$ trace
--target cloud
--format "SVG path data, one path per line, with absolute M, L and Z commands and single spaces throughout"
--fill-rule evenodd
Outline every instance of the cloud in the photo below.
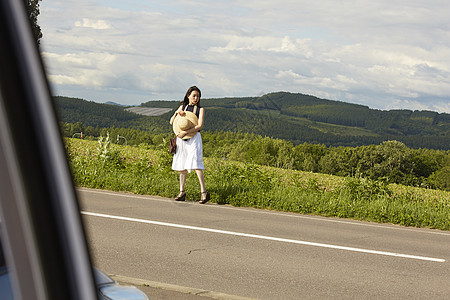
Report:
M 75 85 L 89 87 L 97 87 L 102 86 L 106 83 L 106 79 L 113 74 L 114 64 L 117 58 L 117 56 L 107 53 L 74 53 L 62 54 L 48 53 L 44 52 L 43 56 L 45 60 L 52 60 L 57 66 L 63 66 L 62 68 L 50 69 L 49 80 L 56 85 Z
M 440 112 L 446 112 L 450 111 L 450 104 L 449 102 L 439 101 L 434 101 L 431 103 L 425 103 L 413 100 L 406 100 L 396 99 L 391 103 L 386 106 L 386 109 L 405 109 L 406 106 L 409 110 L 428 110 Z
M 367 105 L 374 108 L 387 109 L 395 104 L 400 108 L 419 108 L 450 112 L 447 105 L 450 92 L 450 27 L 447 21 L 450 9 L 443 0 L 429 1 L 371 1 L 367 0 L 339 1 L 328 0 L 318 1 L 270 0 L 164 1 L 135 0 L 126 2 L 95 0 L 65 1 L 59 0 L 47 0 L 42 3 L 40 20 L 44 35 L 42 43 L 51 81 L 59 92 L 76 93 L 76 87 L 85 94 L 92 91 L 93 98 L 110 97 L 121 103 L 130 104 L 156 99 L 180 99 L 189 85 L 198 84 L 206 97 L 255 96 L 264 92 L 285 91 L 305 93 L 321 97 Z
M 112 26 L 104 20 L 95 20 L 84 18 L 83 17 L 82 21 L 76 21 L 74 25 L 76 26 L 74 27 L 79 27 L 90 28 L 99 30 L 110 29 L 112 28 Z

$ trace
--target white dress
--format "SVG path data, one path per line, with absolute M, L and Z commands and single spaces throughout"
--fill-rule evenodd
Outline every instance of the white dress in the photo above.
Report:
M 182 171 L 186 170 L 190 172 L 197 169 L 204 169 L 203 158 L 202 140 L 200 132 L 197 132 L 195 136 L 187 140 L 184 140 L 177 137 L 177 149 L 175 154 L 173 158 L 172 169 L 176 171 Z

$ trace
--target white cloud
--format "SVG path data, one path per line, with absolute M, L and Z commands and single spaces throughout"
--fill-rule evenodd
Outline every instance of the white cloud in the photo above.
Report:
M 45 60 L 52 60 L 56 65 L 63 66 L 62 68 L 50 69 L 49 80 L 56 85 L 75 85 L 89 87 L 100 87 L 104 85 L 107 78 L 113 74 L 114 63 L 117 57 L 108 53 L 72 53 L 62 54 L 48 53 L 44 52 L 43 56 Z
M 386 109 L 405 109 L 405 107 L 410 110 L 427 110 L 447 112 L 450 111 L 450 103 L 448 102 L 440 102 L 438 101 L 431 104 L 425 104 L 421 102 L 413 100 L 406 100 L 396 99 L 391 103 L 386 106 Z
M 101 97 L 120 98 L 120 103 L 133 104 L 154 99 L 180 99 L 189 85 L 197 84 L 202 88 L 204 97 L 255 96 L 264 92 L 285 91 L 305 93 L 327 98 L 364 104 L 374 108 L 388 109 L 394 104 L 401 108 L 419 108 L 449 112 L 450 84 L 450 28 L 447 21 L 450 9 L 444 0 L 428 1 L 356 0 L 343 2 L 334 0 L 308 1 L 289 0 L 275 1 L 264 0 L 166 1 L 135 0 L 130 2 L 95 0 L 64 1 L 58 0 L 47 0 L 41 3 L 40 21 L 44 36 L 42 42 L 51 80 L 60 94 L 67 90 L 68 96 L 77 96 L 91 92 L 93 100 Z
M 76 26 L 74 27 L 79 27 L 90 28 L 99 30 L 110 29 L 112 28 L 112 26 L 104 20 L 94 20 L 86 18 L 83 18 L 82 21 L 76 21 L 74 25 Z

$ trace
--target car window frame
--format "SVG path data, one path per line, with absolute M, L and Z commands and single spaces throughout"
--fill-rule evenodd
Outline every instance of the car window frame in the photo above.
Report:
M 69 169 L 48 82 L 37 44 L 32 35 L 31 26 L 26 14 L 23 0 L 1 0 L 0 5 L 0 104 L 0 214 L 3 246 L 15 299 L 97 299 L 91 260 L 76 194 Z

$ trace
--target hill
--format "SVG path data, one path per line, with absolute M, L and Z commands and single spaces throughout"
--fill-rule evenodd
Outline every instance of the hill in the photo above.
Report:
M 170 132 L 170 127 L 167 120 L 167 116 L 159 117 L 148 117 L 136 114 L 127 110 L 129 107 L 107 104 L 103 104 L 76 98 L 63 97 L 57 96 L 54 99 L 58 115 L 61 122 L 74 124 L 78 123 L 85 127 L 104 128 L 114 127 L 119 128 L 129 128 L 157 133 L 165 133 Z
M 411 148 L 450 149 L 450 114 L 428 111 L 395 110 L 387 111 L 375 110 L 365 106 L 318 98 L 309 95 L 279 92 L 256 97 L 202 99 L 201 103 L 207 110 L 206 131 L 222 131 L 249 132 L 264 136 L 288 140 L 295 144 L 308 143 L 318 143 L 330 146 L 357 146 L 381 143 L 386 140 L 399 140 Z M 168 118 L 172 112 L 152 117 L 138 115 L 127 111 L 122 107 L 62 97 L 54 97 L 63 122 L 80 122 L 86 126 L 115 127 L 132 128 L 160 133 L 170 133 Z M 145 107 L 177 109 L 179 101 L 150 101 L 140 105 Z

